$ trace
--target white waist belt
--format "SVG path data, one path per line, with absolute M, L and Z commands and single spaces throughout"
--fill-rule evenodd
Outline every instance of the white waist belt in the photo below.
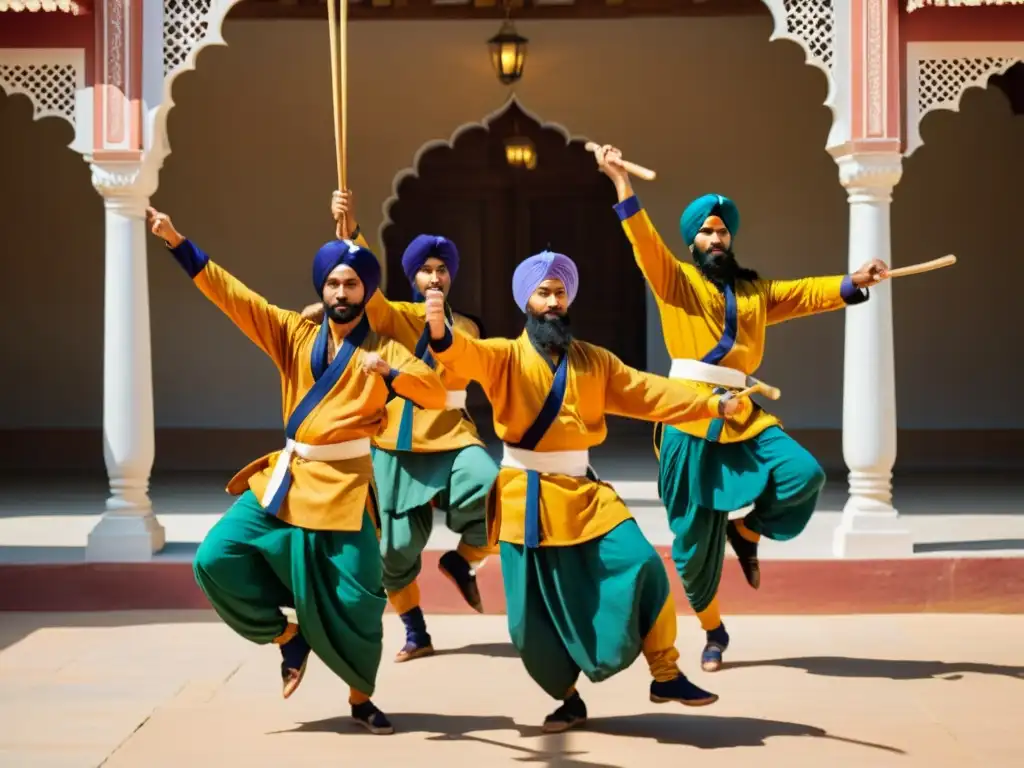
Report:
M 276 462 L 261 502 L 264 507 L 269 505 L 289 470 L 292 457 L 296 455 L 306 460 L 323 462 L 340 461 L 369 455 L 371 446 L 369 438 L 361 438 L 354 440 L 333 444 L 315 445 L 301 443 L 288 439 Z
M 729 388 L 744 389 L 747 385 L 747 375 L 738 370 L 706 363 L 693 359 L 673 359 L 668 378 L 690 380 Z
M 513 447 L 505 444 L 501 462 L 501 466 L 523 470 L 531 470 L 544 474 L 556 474 L 577 477 L 586 477 L 589 467 L 589 450 L 577 451 L 538 452 Z
M 446 391 L 446 410 L 461 410 L 466 407 L 467 397 L 467 390 Z

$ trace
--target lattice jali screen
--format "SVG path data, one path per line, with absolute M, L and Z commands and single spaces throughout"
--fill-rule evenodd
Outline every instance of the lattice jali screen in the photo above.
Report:
M 164 0 L 164 22 L 163 26 L 164 48 L 164 75 L 183 65 L 194 48 L 207 34 L 211 9 L 217 0 Z
M 80 80 L 80 74 L 76 65 L 72 63 L 23 63 L 15 60 L 7 61 L 0 59 L 0 86 L 9 94 L 23 94 L 29 97 L 33 105 L 35 118 L 54 116 L 63 117 L 74 126 L 75 118 L 76 93 Z
M 819 60 L 827 69 L 831 70 L 834 51 L 834 38 L 835 16 L 832 0 L 784 0 L 786 23 L 786 30 L 789 34 L 802 40 L 806 46 L 810 56 Z
M 958 111 L 963 94 L 971 87 L 985 87 L 991 77 L 1005 72 L 1017 62 L 1024 59 L 1024 42 L 930 42 L 926 43 L 909 43 L 907 47 L 906 116 L 906 146 L 904 154 L 908 156 L 923 144 L 920 132 L 921 121 L 930 112 L 941 109 Z

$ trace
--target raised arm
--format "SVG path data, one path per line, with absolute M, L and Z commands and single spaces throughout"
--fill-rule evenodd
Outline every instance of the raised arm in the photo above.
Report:
M 392 339 L 384 339 L 379 350 L 380 359 L 386 363 L 388 369 L 379 371 L 384 377 L 390 389 L 397 395 L 412 402 L 422 408 L 430 410 L 443 410 L 446 406 L 447 391 L 439 375 L 427 365 L 416 358 L 402 345 Z
M 168 216 L 149 208 L 152 233 L 162 238 L 179 264 L 186 272 L 199 290 L 230 318 L 239 329 L 280 367 L 284 367 L 291 337 L 301 320 L 299 315 L 271 304 L 209 258 L 206 252 L 176 231 Z
M 607 372 L 607 383 L 605 408 L 608 413 L 648 421 L 674 424 L 732 415 L 742 404 L 734 398 L 708 394 L 683 382 L 644 372 L 628 366 L 609 351 L 601 349 Z
M 861 303 L 868 299 L 867 289 L 859 289 L 854 283 L 851 275 L 838 276 L 812 277 L 793 280 L 769 280 L 763 281 L 766 299 L 768 325 L 772 325 L 796 318 L 837 310 L 849 305 Z

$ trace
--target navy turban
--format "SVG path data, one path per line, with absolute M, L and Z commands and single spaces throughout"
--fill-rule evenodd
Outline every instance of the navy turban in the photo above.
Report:
M 680 230 L 685 243 L 688 247 L 693 245 L 697 234 L 707 218 L 713 215 L 720 217 L 732 236 L 736 237 L 740 224 L 740 215 L 734 202 L 728 198 L 717 194 L 705 194 L 689 204 L 681 215 L 680 222 Z
M 444 262 L 452 279 L 456 277 L 459 265 L 459 255 L 455 244 L 447 238 L 440 236 L 421 234 L 414 238 L 403 253 L 402 260 L 402 267 L 410 283 L 415 289 L 415 275 L 423 266 L 428 258 L 435 257 Z
M 375 255 L 369 250 L 349 240 L 334 240 L 324 244 L 318 251 L 313 261 L 312 277 L 314 288 L 322 299 L 323 289 L 329 275 L 337 267 L 343 265 L 348 266 L 354 270 L 364 285 L 364 302 L 369 300 L 379 286 L 381 274 L 380 265 Z

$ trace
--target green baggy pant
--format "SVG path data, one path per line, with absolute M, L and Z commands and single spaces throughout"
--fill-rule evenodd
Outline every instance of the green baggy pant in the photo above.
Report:
M 575 683 L 581 671 L 593 682 L 604 680 L 629 667 L 642 651 L 643 641 L 653 627 L 671 591 L 663 561 L 633 519 L 626 520 L 602 537 L 577 545 L 530 549 L 505 542 L 499 544 L 510 637 L 530 676 L 552 697 L 560 700 Z
M 382 616 L 386 605 L 376 531 L 370 512 L 365 513 L 360 531 L 314 531 L 292 526 L 265 512 L 252 492 L 247 490 L 214 526 L 199 547 L 193 564 L 195 579 L 219 615 L 236 633 L 255 643 L 268 644 L 282 633 L 288 623 L 280 608 L 294 608 L 302 634 L 316 655 L 352 688 L 372 696 L 382 652 Z
M 498 466 L 481 446 L 472 445 L 458 450 L 433 453 L 418 453 L 373 449 L 373 460 L 381 522 L 380 556 L 383 562 L 383 585 L 390 594 L 402 589 L 416 580 L 422 566 L 422 553 L 428 542 L 433 526 L 432 500 L 445 511 L 447 528 L 461 535 L 463 543 L 473 547 L 484 547 L 487 543 L 486 516 L 486 498 L 498 474 Z
M 723 444 L 691 436 L 666 425 L 661 438 L 659 470 L 659 494 L 667 510 L 669 523 L 673 536 L 672 556 L 692 608 L 699 613 L 709 606 L 719 587 L 725 552 L 728 513 L 753 504 L 755 509 L 744 520 L 748 528 L 770 539 L 786 542 L 803 531 L 813 512 L 825 480 L 824 471 L 811 454 L 776 425 L 745 442 Z

